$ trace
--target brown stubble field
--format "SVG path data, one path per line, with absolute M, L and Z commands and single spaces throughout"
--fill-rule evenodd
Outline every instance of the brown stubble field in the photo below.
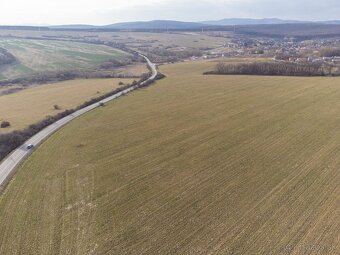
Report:
M 262 254 L 339 254 L 340 178 L 340 134 L 340 90 L 338 78 L 305 78 L 241 76 L 201 76 L 202 72 L 210 69 L 215 63 L 196 62 L 162 66 L 160 70 L 168 76 L 149 88 L 140 90 L 89 113 L 60 130 L 41 146 L 23 165 L 0 199 L 0 254 L 6 254 Z
M 116 78 L 112 79 L 84 79 L 72 80 L 30 87 L 8 95 L 0 95 L 0 122 L 4 120 L 11 122 L 11 127 L 3 129 L 0 129 L 0 134 L 22 129 L 43 119 L 47 116 L 55 115 L 60 112 L 77 107 L 86 101 L 112 91 L 119 87 L 119 82 L 124 82 L 125 85 L 131 83 L 134 79 L 121 79 Z M 60 109 L 54 109 L 54 105 L 58 105 Z M 12 88 L 13 87 L 7 87 L 7 89 Z

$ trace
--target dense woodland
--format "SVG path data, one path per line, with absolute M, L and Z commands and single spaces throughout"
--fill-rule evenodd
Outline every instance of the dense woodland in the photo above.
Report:
M 216 64 L 215 70 L 205 73 L 206 74 L 213 74 L 236 75 L 261 75 L 284 76 L 340 76 L 340 72 L 339 69 L 333 66 L 314 63 L 300 63 L 278 62 L 256 62 L 252 63 L 232 64 L 221 63 Z
M 323 57 L 339 57 L 340 55 L 340 48 L 325 48 L 320 51 L 320 55 Z
M 278 24 L 260 25 L 256 25 L 236 26 L 235 31 L 240 34 L 249 35 L 265 36 L 274 37 L 294 37 L 302 40 L 312 38 L 323 38 L 336 37 L 340 35 L 340 25 L 334 24 L 321 24 L 313 23 L 299 24 L 293 23 L 295 24 Z M 229 29 L 234 29 L 234 27 L 229 27 Z
M 10 64 L 16 61 L 16 58 L 10 53 L 5 49 L 1 48 L 0 49 L 0 66 L 3 65 Z

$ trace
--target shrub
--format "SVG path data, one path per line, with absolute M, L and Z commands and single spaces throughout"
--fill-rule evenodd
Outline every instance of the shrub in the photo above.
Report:
M 2 121 L 0 125 L 0 128 L 6 128 L 11 126 L 10 122 L 6 121 Z
M 55 110 L 60 110 L 60 109 L 59 105 L 56 104 L 53 106 Z

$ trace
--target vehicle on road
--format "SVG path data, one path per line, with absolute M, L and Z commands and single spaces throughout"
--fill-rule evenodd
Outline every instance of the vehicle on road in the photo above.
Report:
M 4 160 L 0 164 L 0 186 L 6 182 L 8 177 L 15 169 L 29 154 L 31 149 L 35 147 L 33 144 L 27 144 L 21 146 L 17 149 L 12 152 L 10 157 Z M 33 136 L 30 140 L 33 141 L 36 145 L 38 144 L 59 129 L 77 117 L 98 107 L 98 103 L 94 103 L 75 112 L 57 121 L 39 132 Z M 144 55 L 140 54 L 146 61 L 148 65 L 151 69 L 152 73 L 151 77 L 147 80 L 140 83 L 140 87 L 141 86 L 155 79 L 157 75 L 157 70 L 155 65 Z M 106 98 L 102 100 L 104 104 L 136 89 L 137 89 L 137 86 L 133 86 Z
M 32 144 L 28 144 L 26 147 L 27 150 L 29 150 L 33 148 L 35 146 Z

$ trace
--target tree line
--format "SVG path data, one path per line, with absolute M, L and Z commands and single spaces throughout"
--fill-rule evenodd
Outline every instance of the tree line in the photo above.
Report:
M 62 81 L 78 79 L 86 79 L 109 78 L 139 78 L 139 76 L 135 75 L 116 74 L 112 73 L 108 73 L 107 70 L 112 67 L 113 63 L 107 63 L 102 65 L 102 69 L 98 70 L 91 71 L 77 70 L 63 71 L 59 71 L 53 72 L 55 71 L 37 73 L 12 79 L 0 80 L 0 86 L 9 85 L 17 85 L 19 84 L 25 86 L 33 84 L 43 84 Z
M 73 113 L 78 110 L 107 98 L 133 86 L 137 86 L 140 88 L 148 86 L 156 80 L 161 79 L 165 77 L 164 75 L 159 73 L 154 80 L 150 80 L 145 83 L 141 85 L 142 82 L 148 79 L 149 76 L 143 76 L 139 81 L 135 81 L 131 84 L 126 85 L 118 88 L 112 91 L 101 96 L 97 97 L 85 102 L 76 108 L 72 109 L 66 110 L 54 116 L 48 116 L 43 120 L 31 125 L 25 129 L 4 134 L 0 134 L 0 161 L 10 154 L 11 152 L 40 131 L 53 123 Z
M 328 66 L 317 63 L 300 63 L 278 62 L 256 62 L 250 63 L 232 64 L 228 64 L 221 62 L 216 65 L 214 70 L 203 74 L 213 74 L 236 75 L 257 75 L 280 76 L 339 76 L 340 72 L 338 68 L 334 68 L 333 66 Z
M 321 49 L 320 52 L 321 57 L 339 57 L 340 55 L 340 48 L 323 48 L 325 49 Z

